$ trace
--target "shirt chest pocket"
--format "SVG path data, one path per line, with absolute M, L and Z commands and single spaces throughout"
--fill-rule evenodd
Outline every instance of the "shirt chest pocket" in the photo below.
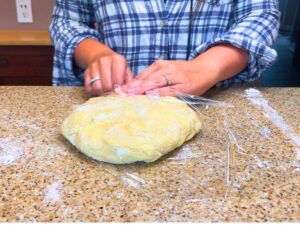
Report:
M 216 5 L 222 5 L 229 4 L 233 2 L 233 0 L 199 0 L 202 2 L 207 4 Z

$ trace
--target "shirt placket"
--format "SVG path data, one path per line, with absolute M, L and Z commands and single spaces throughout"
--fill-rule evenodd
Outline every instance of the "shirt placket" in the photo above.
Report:
M 168 1 L 164 2 L 166 0 L 155 0 L 155 4 L 152 4 L 152 7 L 158 7 L 158 8 L 154 10 L 158 12 L 158 18 L 156 22 L 157 28 L 158 26 L 157 32 L 158 30 L 156 41 L 156 48 L 155 59 L 158 60 L 167 60 L 169 57 L 169 47 L 168 49 L 169 44 L 169 40 L 168 35 L 169 35 L 168 26 L 168 12 L 171 2 Z

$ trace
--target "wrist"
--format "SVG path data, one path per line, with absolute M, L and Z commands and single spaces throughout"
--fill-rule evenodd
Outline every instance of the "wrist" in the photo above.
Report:
M 201 55 L 191 61 L 191 67 L 194 68 L 193 70 L 197 71 L 197 75 L 200 76 L 203 81 L 205 81 L 206 85 L 210 87 L 214 86 L 214 85 L 220 81 L 221 73 L 221 68 L 213 61 L 215 60 L 208 60 Z
M 199 69 L 201 70 L 201 73 L 205 73 L 209 80 L 215 84 L 219 82 L 230 78 L 236 75 L 244 69 L 246 68 L 248 61 L 248 53 L 245 51 L 229 44 L 219 44 L 209 49 L 205 52 L 200 55 L 193 60 L 195 64 L 197 64 Z
M 85 70 L 88 66 L 90 64 L 96 60 L 100 57 L 108 56 L 116 53 L 111 49 L 105 45 L 93 39 L 86 39 L 79 43 L 75 50 L 74 57 L 76 64 Z
M 89 62 L 91 63 L 98 59 L 98 58 L 103 57 L 110 56 L 116 54 L 117 54 L 117 53 L 113 51 L 113 50 L 106 46 L 102 44 L 99 44 L 103 46 L 97 46 L 99 47 L 93 46 L 96 48 L 92 49 L 91 50 L 90 55 L 89 59 L 90 58 Z

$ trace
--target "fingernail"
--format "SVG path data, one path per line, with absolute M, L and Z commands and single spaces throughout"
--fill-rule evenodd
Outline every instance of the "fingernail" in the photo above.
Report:
M 114 90 L 117 92 L 121 92 L 122 90 L 123 89 L 119 86 L 115 87 L 114 86 Z
M 118 86 L 119 87 L 115 87 L 114 90 L 116 93 L 122 93 L 122 89 Z

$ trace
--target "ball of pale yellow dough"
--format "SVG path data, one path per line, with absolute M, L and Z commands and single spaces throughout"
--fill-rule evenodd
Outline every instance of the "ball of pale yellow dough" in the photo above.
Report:
M 191 138 L 200 131 L 201 123 L 195 111 L 190 108 L 187 104 L 174 97 L 159 97 L 140 95 L 125 96 L 120 95 L 107 96 L 92 98 L 85 103 L 76 107 L 64 121 L 62 127 L 62 133 L 78 150 L 94 159 L 101 161 L 118 164 L 132 163 L 137 161 L 152 162 L 178 147 Z

